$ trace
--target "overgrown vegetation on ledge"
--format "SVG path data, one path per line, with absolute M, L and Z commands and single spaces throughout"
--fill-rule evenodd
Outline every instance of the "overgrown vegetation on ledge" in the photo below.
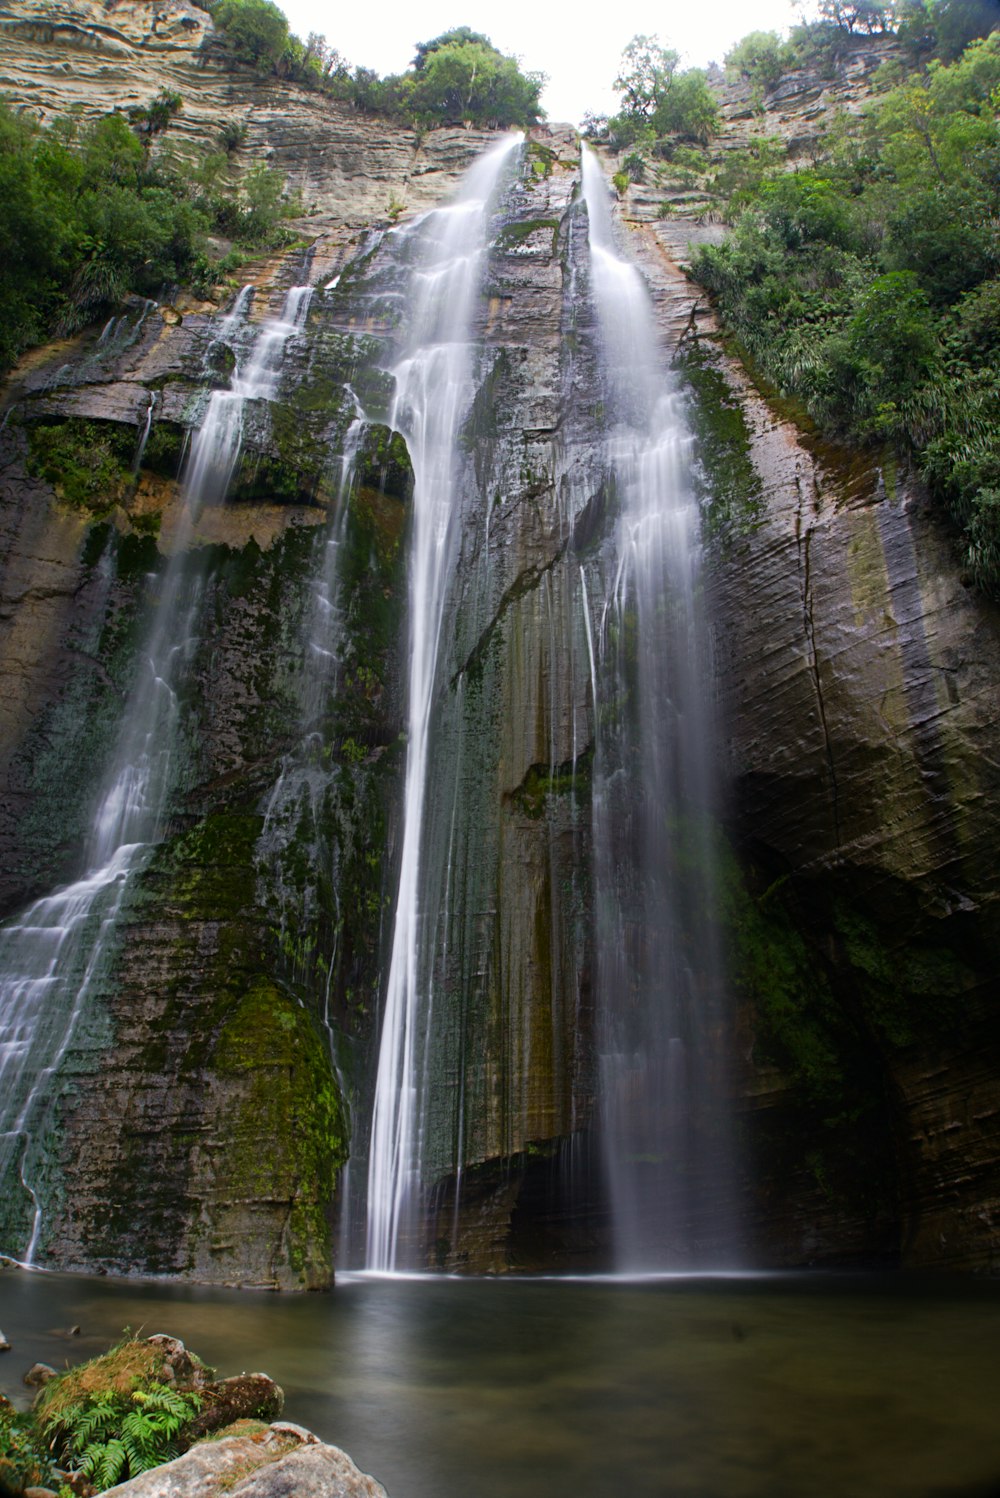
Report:
M 297 206 L 286 197 L 284 179 L 258 162 L 236 187 L 229 179 L 227 141 L 220 139 L 218 151 L 184 159 L 161 147 L 154 159 L 150 147 L 184 105 L 179 95 L 164 91 L 128 119 L 114 112 L 81 129 L 65 118 L 46 128 L 0 101 L 0 370 L 8 369 L 23 349 L 54 334 L 68 334 L 112 310 L 129 292 L 158 297 L 180 283 L 204 291 L 240 261 L 243 252 L 279 245 L 289 238 L 281 220 Z M 222 258 L 210 252 L 209 235 L 225 235 L 235 248 Z
M 467 122 L 496 129 L 532 125 L 542 116 L 539 101 L 544 75 L 522 71 L 516 58 L 501 53 L 486 36 L 462 25 L 418 45 L 411 67 L 403 74 L 380 77 L 374 70 L 361 66 L 352 67 L 322 35 L 311 33 L 305 42 L 290 32 L 286 16 L 272 0 L 202 0 L 236 61 L 315 90 L 367 113 L 381 114 L 420 128 Z
M 906 71 L 860 116 L 841 116 L 812 165 L 789 172 L 781 152 L 759 152 L 742 177 L 734 171 L 726 213 L 733 230 L 722 246 L 701 248 L 692 274 L 714 294 L 727 325 L 766 377 L 784 394 L 796 396 L 823 430 L 864 444 L 891 441 L 917 462 L 933 496 L 960 528 L 966 566 L 981 587 L 1000 595 L 1000 133 L 1000 32 L 975 40 L 951 64 L 935 59 Z

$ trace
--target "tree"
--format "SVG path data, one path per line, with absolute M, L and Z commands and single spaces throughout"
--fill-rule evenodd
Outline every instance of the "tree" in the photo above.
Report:
M 895 28 L 896 16 L 894 0 L 820 0 L 818 11 L 821 20 L 851 34 L 859 33 L 871 35 L 889 33 Z
M 627 146 L 644 135 L 653 138 L 676 134 L 705 142 L 717 129 L 717 109 L 704 72 L 697 69 L 679 71 L 679 53 L 661 46 L 656 36 L 636 35 L 625 49 L 614 85 L 621 98 L 621 112 L 608 124 L 612 139 L 620 146 Z
M 727 53 L 724 60 L 728 72 L 744 77 L 753 85 L 765 90 L 774 86 L 793 62 L 794 54 L 789 45 L 775 31 L 755 31 L 748 34 Z
M 623 52 L 619 72 L 613 84 L 621 99 L 621 113 L 633 119 L 637 117 L 652 120 L 657 104 L 673 81 L 680 59 L 676 51 L 660 46 L 658 36 L 635 35 Z
M 522 73 L 516 59 L 501 53 L 486 39 L 464 27 L 418 46 L 413 68 L 412 85 L 405 92 L 406 107 L 427 122 L 456 123 L 466 120 L 499 127 L 531 124 L 540 117 L 539 96 L 545 80 L 541 74 Z
M 461 26 L 450 30 L 427 42 L 417 43 L 411 67 L 418 74 L 424 72 L 429 58 L 435 52 L 444 47 L 453 46 L 475 45 L 493 50 L 491 40 L 483 34 L 474 32 L 468 26 Z
M 256 64 L 275 66 L 282 57 L 289 39 L 288 22 L 282 11 L 270 0 L 216 0 L 211 12 L 214 22 L 224 33 L 240 57 Z
M 918 57 L 934 56 L 947 63 L 956 59 L 974 39 L 988 36 L 1000 26 L 1000 9 L 995 0 L 898 0 L 898 36 Z

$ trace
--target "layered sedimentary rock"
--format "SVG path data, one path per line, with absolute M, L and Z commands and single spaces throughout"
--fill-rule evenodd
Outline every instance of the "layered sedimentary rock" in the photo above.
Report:
M 218 36 L 207 12 L 191 0 L 114 0 L 109 4 L 88 0 L 8 0 L 0 9 L 0 92 L 46 123 L 60 116 L 84 122 L 114 109 L 124 112 L 145 106 L 163 89 L 179 94 L 184 104 L 160 150 L 220 152 L 223 128 L 242 127 L 245 134 L 230 163 L 236 180 L 250 164 L 262 161 L 284 175 L 291 190 L 301 193 L 303 214 L 357 227 L 386 220 L 387 210 L 418 212 L 441 198 L 489 138 L 487 131 L 454 128 L 434 130 L 424 136 L 371 117 L 314 92 L 259 73 L 251 65 L 237 63 Z
M 376 1029 L 398 855 L 408 478 L 406 460 L 384 427 L 394 338 L 392 238 L 347 244 L 342 224 L 380 215 L 409 145 L 382 132 L 393 161 L 350 209 L 333 199 L 312 256 L 252 268 L 259 321 L 297 279 L 337 288 L 317 293 L 272 407 L 253 413 L 232 497 L 197 520 L 206 615 L 184 692 L 183 765 L 164 835 L 138 880 L 112 964 L 61 1071 L 41 1248 L 53 1263 L 288 1286 L 326 1282 L 335 1172 L 348 1147 L 363 1168 Z M 996 1267 L 1000 1139 L 1000 1030 L 993 977 L 1000 951 L 996 870 L 1000 656 L 996 610 L 967 589 L 918 488 L 886 452 L 852 456 L 823 447 L 766 402 L 722 343 L 704 299 L 677 268 L 696 226 L 663 220 L 625 234 L 648 279 L 666 354 L 685 387 L 703 485 L 706 570 L 728 797 L 719 828 L 722 915 L 729 947 L 746 1257 L 765 1264 L 883 1260 L 979 1269 Z M 581 563 L 613 523 L 602 471 L 575 140 L 561 131 L 536 133 L 498 222 L 477 323 L 480 387 L 469 429 L 467 499 L 434 748 L 441 787 L 426 865 L 451 936 L 439 969 L 434 1058 L 440 1104 L 431 1121 L 430 1262 L 473 1269 L 600 1261 L 606 1213 L 582 1156 L 593 1114 L 589 678 L 576 589 Z M 5 911 L 75 875 L 102 759 L 133 674 L 153 573 L 176 544 L 181 443 L 205 409 L 214 309 L 187 304 L 179 321 L 137 304 L 108 344 L 94 330 L 18 371 L 2 456 L 4 574 L 0 706 L 6 777 L 0 824 Z M 313 727 L 323 755 L 304 752 L 310 610 L 334 515 L 346 514 L 340 561 L 344 661 Z M 108 449 L 117 503 L 73 503 L 45 444 L 49 428 Z M 354 410 L 352 390 L 370 419 L 346 513 L 338 466 Z M 459 131 L 420 148 L 439 163 L 478 144 Z M 351 148 L 371 176 L 369 128 L 360 123 Z M 130 471 L 154 396 L 152 427 L 136 480 Z M 339 180 L 356 182 L 346 149 Z

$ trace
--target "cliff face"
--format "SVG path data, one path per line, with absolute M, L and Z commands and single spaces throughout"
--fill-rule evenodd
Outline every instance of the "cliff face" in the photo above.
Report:
M 176 785 L 162 837 L 132 887 L 117 941 L 62 1065 L 34 1189 L 45 1205 L 41 1250 L 51 1263 L 291 1286 L 324 1284 L 329 1274 L 334 1176 L 347 1150 L 363 1169 L 375 1039 L 398 854 L 409 470 L 384 421 L 400 274 L 394 234 L 350 242 L 344 227 L 383 214 L 387 192 L 435 194 L 483 141 L 471 132 L 433 132 L 420 147 L 350 115 L 309 124 L 320 100 L 280 94 L 317 156 L 304 161 L 288 135 L 289 170 L 334 181 L 311 254 L 250 268 L 259 323 L 301 279 L 317 286 L 302 337 L 289 342 L 276 401 L 248 412 L 244 456 L 228 503 L 203 509 L 191 540 L 180 539 L 178 481 L 183 437 L 203 420 L 208 387 L 228 382 L 212 308 L 187 305 L 181 317 L 137 304 L 104 343 L 96 331 L 24 362 L 8 392 L 15 404 L 2 436 L 2 900 L 8 913 L 79 872 L 80 848 L 168 555 L 182 546 L 202 607 L 182 696 Z M 648 280 L 662 337 L 685 389 L 704 482 L 706 577 L 729 800 L 719 829 L 722 912 L 736 1002 L 734 1060 L 746 1253 L 762 1264 L 888 1260 L 976 1269 L 996 1268 L 1000 1097 L 1000 1028 L 993 977 L 1000 951 L 996 871 L 1000 649 L 995 611 L 966 589 L 913 481 L 884 454 L 850 456 L 818 445 L 756 391 L 676 264 L 697 224 L 640 222 L 626 237 Z M 589 675 L 576 590 L 581 564 L 613 521 L 602 473 L 575 140 L 554 129 L 528 146 L 498 225 L 476 326 L 480 387 L 464 457 L 461 548 L 433 746 L 435 786 L 425 875 L 444 955 L 435 971 L 432 1262 L 474 1268 L 596 1261 L 606 1233 L 605 1210 L 581 1164 L 593 1113 Z M 210 134 L 232 81 L 186 46 L 203 12 L 121 4 L 72 33 L 95 68 L 104 37 L 150 59 L 148 97 L 168 80 Z M 330 538 L 338 548 L 341 660 L 317 703 L 309 641 Z M 353 391 L 371 416 L 349 501 L 339 491 L 340 458 L 354 413 Z M 82 499 L 69 480 L 73 453 L 109 454 L 105 489 Z M 281 149 L 274 86 L 249 75 L 254 128 Z M 25 25 L 18 7 L 22 80 L 33 49 L 64 45 Z M 9 1233 L 23 1232 L 32 1202 L 12 1187 Z
M 190 0 L 63 0 L 10 0 L 0 7 L 0 92 L 46 122 L 63 115 L 83 122 L 113 109 L 124 111 L 147 104 L 163 88 L 180 94 L 184 103 L 161 149 L 219 151 L 221 129 L 234 124 L 245 127 L 246 137 L 233 161 L 237 172 L 260 160 L 281 172 L 301 195 L 304 214 L 358 228 L 384 220 L 390 203 L 400 204 L 413 214 L 441 199 L 490 137 L 486 132 L 451 128 L 432 131 L 422 138 L 297 86 L 259 75 L 251 66 L 234 63 L 217 37 L 209 15 Z

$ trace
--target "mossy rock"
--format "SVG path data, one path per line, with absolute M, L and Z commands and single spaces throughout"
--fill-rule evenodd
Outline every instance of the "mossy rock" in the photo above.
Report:
M 181 469 L 187 437 L 187 429 L 178 423 L 162 420 L 153 422 L 142 456 L 142 467 L 152 472 L 171 478 L 177 477 Z
M 132 462 L 137 442 L 136 432 L 115 422 L 87 421 L 72 418 L 55 422 L 34 422 L 27 425 L 28 447 L 27 472 L 51 485 L 59 501 L 97 516 L 105 514 L 123 499 L 133 482 Z
M 328 1218 L 337 1173 L 347 1158 L 347 1127 L 340 1091 L 325 1047 L 308 1013 L 263 976 L 242 996 L 220 1033 L 209 1067 L 225 1088 L 226 1150 L 218 1166 L 217 1188 L 243 1201 L 290 1201 L 281 1248 L 292 1276 L 304 1286 L 326 1282 L 330 1261 L 330 1226 Z
M 753 462 L 751 437 L 742 404 L 710 357 L 695 339 L 684 343 L 677 364 L 688 388 L 688 411 L 698 463 L 695 472 L 701 506 L 703 535 L 707 541 L 728 544 L 753 528 L 763 514 L 763 488 L 761 478 Z

